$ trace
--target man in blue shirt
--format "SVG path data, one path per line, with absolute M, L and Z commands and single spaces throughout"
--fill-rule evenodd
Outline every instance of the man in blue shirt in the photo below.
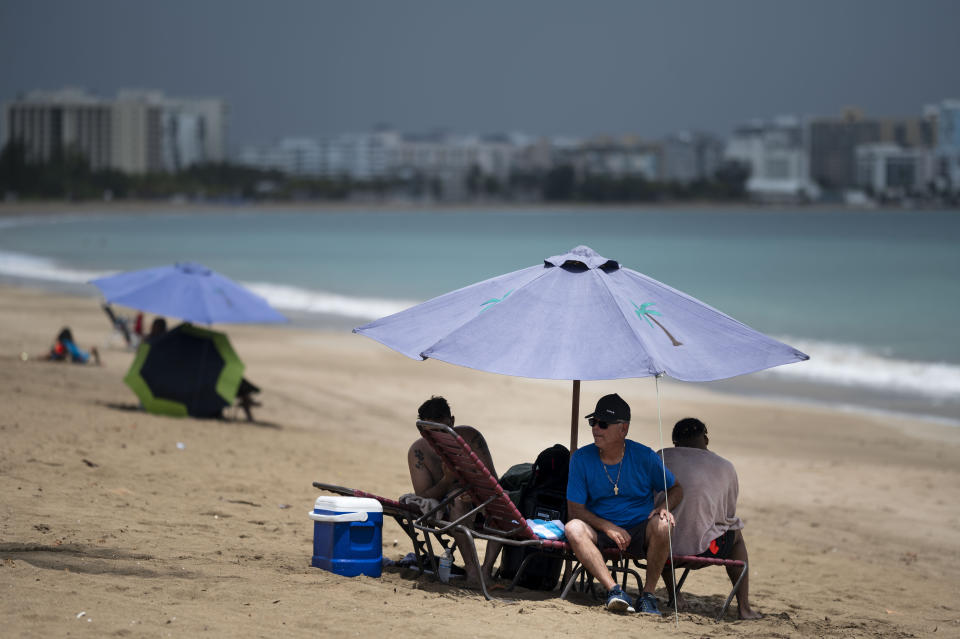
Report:
M 594 412 L 587 416 L 595 443 L 578 449 L 571 458 L 567 493 L 569 521 L 564 532 L 578 560 L 607 590 L 606 609 L 617 612 L 639 612 L 660 615 L 654 591 L 669 554 L 669 531 L 676 521 L 665 505 L 675 506 L 682 500 L 682 489 L 652 449 L 626 438 L 630 420 L 630 406 L 616 393 L 600 398 Z M 646 578 L 635 608 L 608 570 L 599 548 L 613 548 L 647 559 Z M 666 489 L 666 501 L 654 502 L 655 494 Z

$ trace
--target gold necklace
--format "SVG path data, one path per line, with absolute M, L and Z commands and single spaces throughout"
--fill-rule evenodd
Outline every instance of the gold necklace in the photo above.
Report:
M 613 485 L 614 495 L 618 495 L 618 485 L 622 468 L 623 460 L 625 456 L 625 449 L 623 455 L 618 465 L 618 470 L 617 479 L 613 480 L 610 476 L 607 470 L 606 465 L 601 459 L 601 464 L 605 474 L 609 482 Z

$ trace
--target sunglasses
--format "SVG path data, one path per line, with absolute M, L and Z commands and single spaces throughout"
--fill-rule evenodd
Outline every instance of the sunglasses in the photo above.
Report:
M 588 424 L 592 427 L 597 427 L 606 430 L 609 426 L 621 422 L 611 422 L 599 420 L 595 418 L 588 419 Z

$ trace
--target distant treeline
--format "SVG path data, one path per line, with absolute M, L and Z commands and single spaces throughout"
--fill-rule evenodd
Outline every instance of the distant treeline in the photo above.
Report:
M 745 187 L 749 172 L 736 165 L 725 165 L 711 178 L 688 183 L 651 181 L 639 176 L 620 177 L 599 175 L 578 176 L 573 166 L 563 165 L 544 172 L 513 172 L 504 182 L 473 167 L 456 189 L 437 178 L 415 172 L 395 177 L 359 180 L 344 176 L 333 178 L 294 176 L 273 170 L 263 170 L 226 162 L 194 165 L 181 171 L 129 174 L 113 169 L 92 169 L 85 155 L 69 149 L 45 162 L 30 161 L 22 143 L 11 141 L 0 152 L 0 197 L 24 199 L 64 199 L 77 201 L 104 199 L 161 199 L 281 201 L 332 200 L 386 200 L 400 198 L 447 200 L 586 202 L 645 202 L 679 200 L 737 201 L 746 198 Z

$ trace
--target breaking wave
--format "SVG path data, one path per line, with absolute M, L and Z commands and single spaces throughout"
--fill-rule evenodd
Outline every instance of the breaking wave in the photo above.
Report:
M 947 400 L 954 400 L 960 396 L 960 366 L 954 364 L 905 360 L 888 357 L 858 345 L 832 343 L 823 341 L 784 337 L 779 339 L 810 355 L 810 360 L 771 369 L 763 374 L 785 379 L 868 389 L 872 390 L 903 393 Z
M 321 291 L 309 290 L 298 287 L 265 283 L 243 283 L 249 288 L 266 299 L 276 308 L 303 312 L 328 314 L 370 320 L 394 314 L 419 302 L 378 298 L 356 297 Z
M 0 275 L 53 282 L 74 283 L 85 283 L 92 279 L 112 273 L 108 271 L 93 271 L 64 268 L 51 259 L 24 254 L 0 251 Z

